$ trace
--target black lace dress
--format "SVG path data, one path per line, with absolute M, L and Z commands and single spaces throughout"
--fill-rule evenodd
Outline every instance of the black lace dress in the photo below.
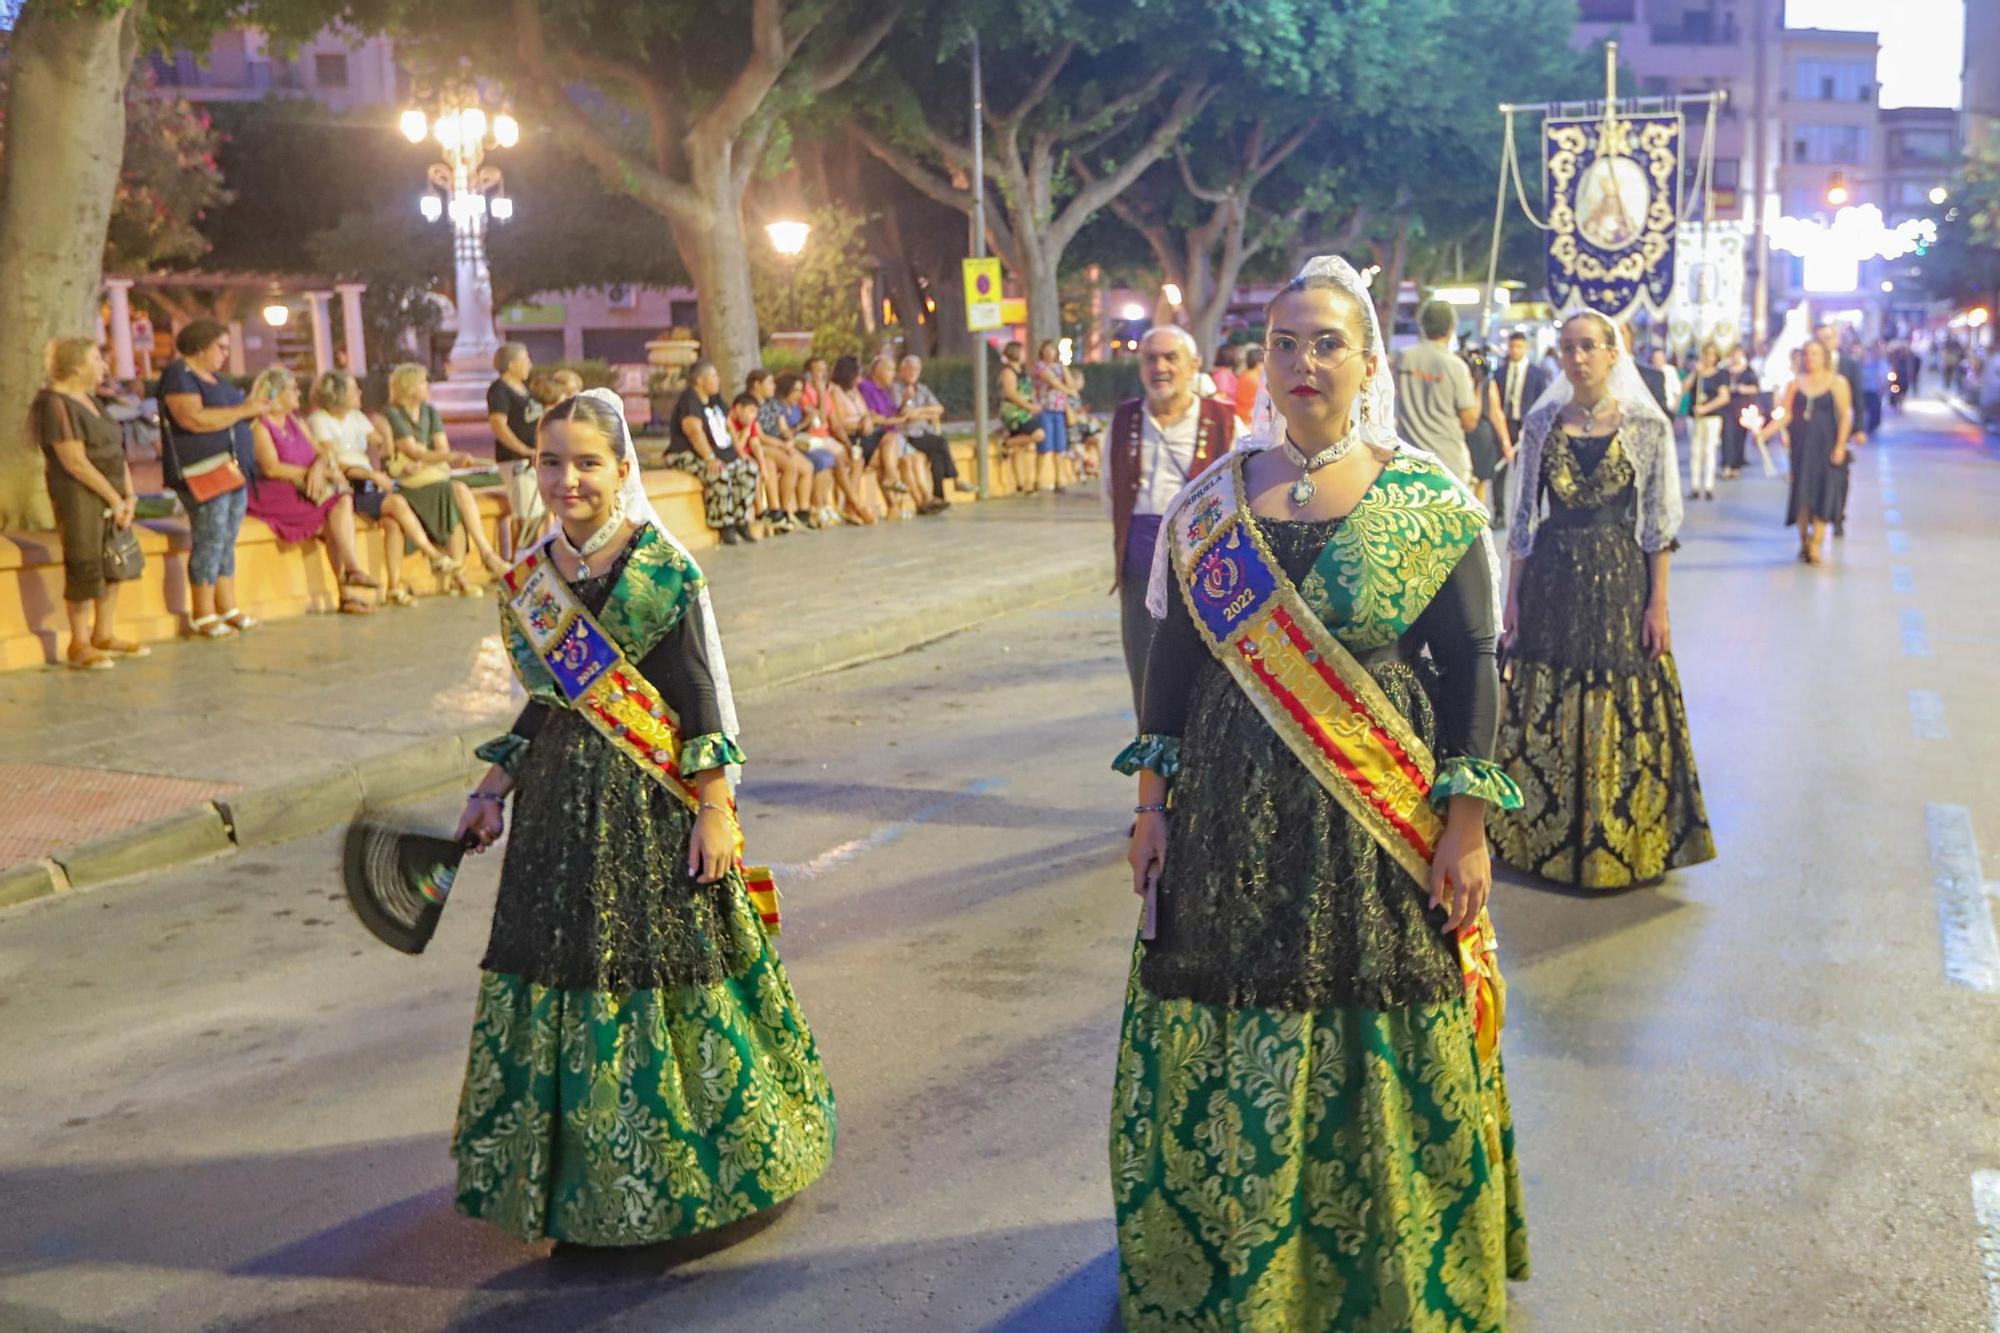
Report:
M 1516 631 L 1495 756 L 1522 790 L 1521 809 L 1492 811 L 1487 829 L 1501 860 L 1552 881 L 1589 889 L 1610 889 L 1658 879 L 1670 869 L 1711 859 L 1715 854 L 1694 762 L 1682 692 L 1673 655 L 1651 661 L 1644 646 L 1642 620 L 1651 581 L 1646 556 L 1634 538 L 1635 472 L 1617 437 L 1574 438 L 1553 429 L 1543 450 L 1540 487 L 1549 507 L 1522 573 Z

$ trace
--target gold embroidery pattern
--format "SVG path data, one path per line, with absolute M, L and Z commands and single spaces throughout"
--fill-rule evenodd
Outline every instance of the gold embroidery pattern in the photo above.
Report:
M 1298 589 L 1306 604 L 1350 649 L 1363 650 L 1394 643 L 1412 625 L 1449 577 L 1467 548 L 1486 527 L 1485 516 L 1460 493 L 1438 465 L 1398 455 L 1349 516 L 1339 524 L 1328 547 Z
M 836 1125 L 833 1095 L 782 966 L 766 946 L 744 975 L 708 986 L 622 992 L 562 990 L 497 972 L 483 974 L 453 1149 L 458 1165 L 458 1208 L 530 1241 L 545 1236 L 592 1245 L 636 1245 L 708 1230 L 770 1207 L 813 1183 L 831 1161 Z M 762 942 L 754 918 L 737 925 Z M 750 908 L 738 895 L 736 911 L 747 916 Z
M 1475 1053 L 1472 1019 L 1461 1001 L 1388 1011 L 1330 1008 L 1307 1013 L 1223 1009 L 1186 1000 L 1161 1001 L 1147 992 L 1134 974 L 1128 996 L 1113 1108 L 1111 1167 L 1119 1238 L 1121 1312 L 1128 1331 L 1204 1329 L 1275 1333 L 1314 1329 L 1487 1333 L 1504 1327 L 1507 1279 L 1527 1277 L 1528 1262 L 1510 1115 L 1499 1061 L 1483 1064 Z

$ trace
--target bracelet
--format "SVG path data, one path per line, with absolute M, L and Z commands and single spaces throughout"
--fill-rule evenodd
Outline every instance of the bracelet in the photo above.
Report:
M 489 801 L 499 804 L 505 804 L 506 797 L 502 794 L 480 791 L 473 791 L 468 796 L 468 801 Z
M 1142 804 L 1134 807 L 1134 814 L 1155 813 L 1168 814 L 1168 807 L 1164 804 Z
M 734 819 L 734 812 L 726 806 L 707 801 L 701 801 L 698 807 L 697 814 L 703 811 L 714 810 L 730 818 Z

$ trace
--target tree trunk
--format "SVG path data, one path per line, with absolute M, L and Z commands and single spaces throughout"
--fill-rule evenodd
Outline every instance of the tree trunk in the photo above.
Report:
M 931 315 L 935 355 L 944 358 L 969 358 L 974 354 L 976 339 L 966 327 L 967 313 L 964 301 L 964 286 L 958 261 L 952 260 L 928 274 L 931 293 L 937 307 Z
M 1040 345 L 1044 340 L 1059 340 L 1061 336 L 1061 308 L 1058 274 L 1061 252 L 1049 253 L 1041 238 L 1030 232 L 1022 236 L 1020 244 L 1022 255 L 1022 278 L 1028 305 L 1029 354 L 1032 362 Z
M 10 150 L 0 171 L 0 530 L 53 527 L 40 452 L 28 440 L 25 428 L 31 398 L 43 379 L 43 348 L 51 336 L 94 334 L 94 309 L 125 137 L 124 91 L 134 53 L 131 21 L 137 9 L 105 12 L 109 7 L 30 2 L 23 11 L 9 43 L 11 93 L 5 121 Z
M 751 268 L 744 228 L 741 190 L 735 185 L 731 151 L 727 146 L 711 156 L 689 162 L 697 196 L 705 201 L 701 225 L 671 225 L 672 235 L 699 296 L 699 328 L 702 356 L 718 365 L 724 386 L 740 386 L 748 372 L 761 363 L 761 345 L 751 279 Z

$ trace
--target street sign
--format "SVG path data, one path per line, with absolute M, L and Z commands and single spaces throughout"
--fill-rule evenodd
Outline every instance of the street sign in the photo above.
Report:
M 968 332 L 982 332 L 1006 327 L 1002 315 L 1002 271 L 998 258 L 969 259 L 962 260 Z

